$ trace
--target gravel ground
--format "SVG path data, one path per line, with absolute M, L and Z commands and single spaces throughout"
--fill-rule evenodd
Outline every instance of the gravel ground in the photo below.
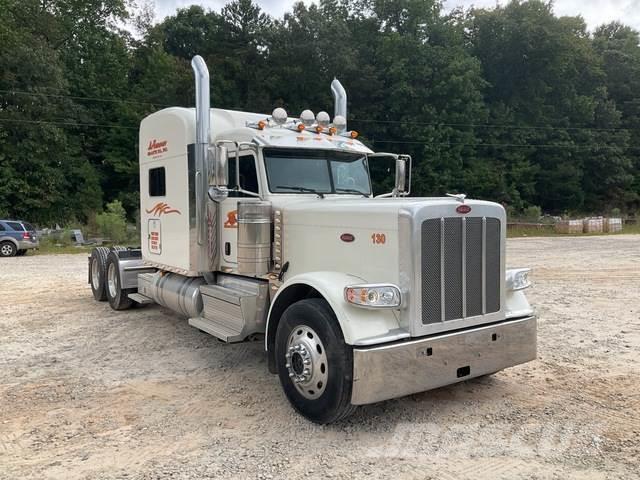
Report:
M 30 256 L 0 260 L 0 479 L 46 478 L 85 479 L 295 478 L 528 479 L 640 479 L 640 357 L 640 236 L 623 235 L 606 237 L 509 239 L 508 266 L 534 266 L 536 286 L 528 294 L 539 310 L 539 359 L 485 378 L 363 408 L 343 423 L 322 427 L 307 422 L 290 408 L 275 377 L 268 374 L 261 343 L 223 344 L 188 325 L 186 321 L 157 306 L 114 313 L 106 303 L 95 303 L 86 282 L 86 255 Z

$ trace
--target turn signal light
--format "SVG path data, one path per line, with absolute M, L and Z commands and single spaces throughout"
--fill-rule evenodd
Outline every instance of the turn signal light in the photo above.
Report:
M 259 130 L 263 130 L 266 126 L 266 122 L 264 120 L 260 120 L 257 125 Z
M 359 135 L 357 131 L 350 131 L 350 135 L 352 139 L 356 139 L 358 136 Z
M 507 290 L 511 291 L 515 291 L 525 289 L 532 285 L 529 275 L 532 269 L 526 268 L 521 268 L 519 269 L 511 269 L 506 271 L 506 286 Z
M 303 123 L 299 123 L 296 127 L 298 131 L 303 132 L 301 131 L 305 130 L 305 125 Z
M 316 126 L 315 130 L 318 134 L 322 133 L 323 129 L 321 126 Z
M 336 134 L 337 133 L 337 129 L 334 127 L 330 127 L 329 130 L 329 134 L 332 135 Z
M 345 287 L 344 294 L 346 301 L 357 306 L 372 308 L 398 308 L 401 304 L 401 293 L 397 286 L 389 284 L 365 284 L 361 285 L 354 285 Z

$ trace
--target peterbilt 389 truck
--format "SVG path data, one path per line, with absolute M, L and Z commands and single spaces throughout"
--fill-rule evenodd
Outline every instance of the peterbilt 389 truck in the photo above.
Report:
M 335 101 L 333 121 L 326 112 L 303 111 L 299 118 L 290 118 L 281 107 L 266 115 L 211 108 L 209 100 L 209 72 L 203 59 L 197 55 L 192 62 L 196 80 L 196 107 L 192 108 L 165 108 L 142 120 L 139 136 L 141 248 L 94 248 L 89 259 L 89 282 L 96 300 L 107 300 L 115 310 L 156 303 L 187 319 L 189 324 L 225 342 L 239 342 L 263 338 L 270 372 L 278 375 L 286 397 L 297 411 L 316 423 L 330 423 L 348 416 L 357 406 L 420 392 L 492 373 L 536 358 L 536 317 L 523 292 L 529 285 L 529 269 L 505 269 L 506 217 L 502 205 L 453 195 L 434 198 L 409 198 L 411 157 L 371 151 L 347 127 L 347 93 L 336 79 L 330 86 Z M 395 166 L 395 185 L 391 193 L 373 197 L 368 166 L 380 160 Z

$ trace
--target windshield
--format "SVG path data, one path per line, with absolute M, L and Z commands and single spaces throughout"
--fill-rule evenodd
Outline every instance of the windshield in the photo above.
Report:
M 269 148 L 264 150 L 264 156 L 267 176 L 269 184 L 269 190 L 274 193 L 283 193 L 356 194 L 369 195 L 371 191 L 366 154 L 333 151 L 329 150 L 294 149 L 275 149 Z

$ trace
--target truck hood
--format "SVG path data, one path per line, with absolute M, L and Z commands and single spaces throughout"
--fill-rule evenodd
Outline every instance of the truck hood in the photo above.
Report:
M 316 198 L 302 200 L 290 203 L 283 207 L 286 224 L 291 225 L 322 227 L 336 227 L 360 229 L 369 229 L 380 227 L 396 230 L 398 225 L 398 214 L 402 211 L 408 213 L 426 207 L 432 207 L 442 212 L 442 216 L 457 216 L 456 208 L 463 203 L 452 197 L 368 198 L 358 198 L 338 196 L 321 199 Z M 503 209 L 499 204 L 484 201 L 465 199 L 464 203 L 472 208 L 468 215 L 473 215 L 473 209 L 477 206 L 491 206 L 498 209 Z
M 418 248 L 422 219 L 450 217 L 495 217 L 504 222 L 505 215 L 502 206 L 495 203 L 473 200 L 465 200 L 464 204 L 472 208 L 466 215 L 455 211 L 462 204 L 459 200 L 449 197 L 423 198 L 345 198 L 327 197 L 323 199 L 315 198 L 299 199 L 285 205 L 274 204 L 275 210 L 282 210 L 283 255 L 284 261 L 290 262 L 288 278 L 300 273 L 319 271 L 343 272 L 371 283 L 399 282 L 401 255 L 408 255 L 407 250 Z

